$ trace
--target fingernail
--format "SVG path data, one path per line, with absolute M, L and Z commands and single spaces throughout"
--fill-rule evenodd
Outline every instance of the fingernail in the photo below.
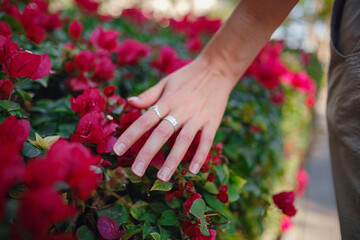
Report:
M 119 144 L 117 144 L 114 148 L 114 152 L 119 156 L 121 156 L 123 154 L 126 147 L 125 144 L 121 143 Z
M 168 181 L 168 180 L 170 177 L 170 172 L 171 172 L 169 167 L 163 167 L 158 173 L 157 175 L 160 180 L 164 181 Z
M 196 163 L 192 165 L 190 170 L 193 174 L 197 174 L 200 168 L 200 165 L 197 163 Z
M 141 162 L 137 163 L 132 169 L 133 173 L 137 175 L 138 176 L 142 176 L 144 171 L 145 165 Z
M 135 96 L 134 97 L 130 97 L 129 96 L 128 101 L 138 101 L 139 99 L 139 98 Z

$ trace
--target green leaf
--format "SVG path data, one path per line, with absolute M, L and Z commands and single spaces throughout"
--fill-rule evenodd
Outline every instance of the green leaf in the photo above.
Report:
M 95 238 L 93 234 L 89 228 L 86 225 L 82 225 L 81 227 L 77 229 L 76 233 L 77 239 L 82 240 L 94 240 Z
M 133 236 L 141 232 L 142 231 L 142 227 L 141 224 L 139 224 L 134 226 L 133 226 L 127 229 L 126 228 L 126 232 L 123 236 L 124 239 L 129 239 Z
M 203 194 L 204 199 L 209 207 L 217 211 L 223 215 L 226 216 L 226 212 L 225 214 L 224 209 L 225 205 L 222 202 L 210 195 L 206 193 Z
M 151 237 L 155 240 L 161 240 L 161 237 L 159 233 L 155 232 L 151 233 L 150 232 Z
M 144 225 L 143 226 L 143 239 L 144 239 L 151 233 L 152 227 L 149 221 L 145 221 Z
M 208 236 L 210 235 L 206 225 L 206 221 L 204 219 L 205 207 L 205 203 L 203 199 L 196 199 L 193 203 L 190 209 L 190 213 L 200 220 L 201 226 L 201 232 L 202 230 L 203 235 Z
M 40 149 L 39 149 L 27 142 L 26 143 L 25 141 L 24 146 L 21 153 L 22 153 L 23 156 L 30 158 L 32 158 L 40 155 L 41 153 Z
M 172 183 L 168 182 L 162 182 L 158 180 L 157 179 L 150 190 L 151 191 L 157 190 L 160 191 L 167 191 L 171 190 L 173 186 Z
M 168 226 L 172 226 L 176 224 L 177 220 L 177 216 L 175 212 L 171 210 L 167 210 L 163 212 L 159 220 L 158 219 L 158 223 L 159 225 Z
M 156 215 L 148 212 L 146 212 L 141 218 L 141 220 L 146 220 L 150 222 L 151 223 L 155 223 L 157 222 L 157 218 Z
M 240 196 L 235 187 L 231 185 L 230 185 L 228 189 L 229 201 L 230 202 L 234 202 L 238 200 Z
M 129 215 L 127 208 L 121 203 L 119 202 L 115 202 L 111 207 L 103 209 L 97 210 L 98 217 L 106 216 L 116 221 L 119 225 L 124 224 L 127 222 Z
M 131 170 L 129 169 L 131 168 L 123 168 L 123 170 L 126 174 L 127 178 L 133 183 L 138 183 L 142 182 L 142 178 L 136 176 L 132 174 Z
M 3 109 L 8 110 L 10 106 L 10 103 L 6 100 L 1 100 L 0 103 L 0 107 L 5 108 Z
M 160 226 L 159 226 L 161 238 L 161 240 L 165 240 L 169 238 L 172 234 L 172 231 L 170 229 Z
M 24 184 L 19 184 L 14 187 L 10 189 L 9 194 L 12 198 L 20 199 L 21 198 L 25 195 L 28 190 L 28 187 Z
M 219 192 L 217 187 L 216 186 L 213 182 L 206 182 L 204 186 L 205 190 L 207 190 L 209 193 L 216 194 Z
M 146 211 L 146 207 L 148 203 L 147 203 L 143 201 L 139 200 L 131 207 L 130 212 L 133 217 L 137 220 L 141 220 L 144 215 Z

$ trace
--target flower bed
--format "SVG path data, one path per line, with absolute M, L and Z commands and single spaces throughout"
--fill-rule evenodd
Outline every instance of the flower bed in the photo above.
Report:
M 234 89 L 213 146 L 199 175 L 190 174 L 187 169 L 199 143 L 201 132 L 197 134 L 171 181 L 166 184 L 156 180 L 156 174 L 170 150 L 178 133 L 174 134 L 163 148 L 155 155 L 143 179 L 131 175 L 130 166 L 153 129 L 144 134 L 123 156 L 117 157 L 112 151 L 113 142 L 146 110 L 134 108 L 127 103 L 126 98 L 138 94 L 153 85 L 162 77 L 189 63 L 221 25 L 221 21 L 200 17 L 186 16 L 180 21 L 172 19 L 156 19 L 138 9 L 126 9 L 118 19 L 97 14 L 99 4 L 90 0 L 75 0 L 78 8 L 72 7 L 60 13 L 50 13 L 46 2 L 40 0 L 14 5 L 5 0 L 1 4 L 0 41 L 0 62 L 2 66 L 0 85 L 0 179 L 0 215 L 0 239 L 179 239 L 229 239 L 256 238 L 262 235 L 264 219 L 273 200 L 285 215 L 294 216 L 294 192 L 284 192 L 274 195 L 274 190 L 283 185 L 285 160 L 283 153 L 282 111 L 292 99 L 301 100 L 290 105 L 313 107 L 317 86 L 305 71 L 297 72 L 289 69 L 282 59 L 284 47 L 281 41 L 267 44 Z M 298 54 L 292 53 L 298 65 L 310 67 L 309 63 L 297 59 Z

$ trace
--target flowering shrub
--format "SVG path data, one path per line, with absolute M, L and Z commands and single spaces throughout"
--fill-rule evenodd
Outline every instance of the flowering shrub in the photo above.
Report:
M 235 88 L 213 146 L 199 174 L 193 176 L 187 169 L 200 141 L 201 131 L 198 132 L 171 181 L 166 183 L 156 180 L 156 172 L 163 163 L 179 132 L 175 132 L 164 147 L 156 154 L 143 178 L 133 176 L 129 168 L 154 128 L 145 133 L 124 155 L 118 157 L 111 151 L 115 141 L 144 111 L 128 104 L 125 98 L 137 94 L 151 86 L 162 77 L 175 71 L 191 61 L 210 37 L 221 27 L 221 21 L 187 15 L 181 20 L 163 19 L 159 22 L 137 9 L 127 9 L 116 19 L 98 14 L 99 3 L 92 0 L 75 0 L 75 6 L 58 13 L 51 13 L 47 2 L 40 0 L 18 2 L 14 6 L 11 1 L 5 0 L 0 5 L 2 20 L 0 24 L 0 63 L 2 67 L 0 85 L 0 181 L 0 222 L 2 239 L 200 239 L 253 238 L 261 234 L 263 221 L 271 201 L 274 187 L 281 179 L 283 168 L 281 121 L 282 106 L 292 94 L 298 94 L 309 108 L 313 107 L 317 85 L 307 73 L 290 70 L 282 59 L 284 45 L 280 42 L 267 44 Z M 293 204 L 295 194 L 284 192 L 274 195 L 274 202 L 286 215 L 293 216 L 296 211 Z M 306 174 L 299 172 L 297 193 L 301 195 L 307 183 Z

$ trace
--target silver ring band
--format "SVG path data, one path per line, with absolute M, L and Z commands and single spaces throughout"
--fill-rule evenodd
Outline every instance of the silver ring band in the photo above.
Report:
M 170 115 L 167 116 L 163 119 L 166 120 L 170 122 L 173 126 L 175 130 L 176 131 L 179 125 L 178 121 L 172 116 Z
M 159 118 L 159 119 L 163 119 L 162 118 L 159 111 L 158 106 L 159 105 L 154 105 L 152 106 L 148 109 L 154 111 Z

